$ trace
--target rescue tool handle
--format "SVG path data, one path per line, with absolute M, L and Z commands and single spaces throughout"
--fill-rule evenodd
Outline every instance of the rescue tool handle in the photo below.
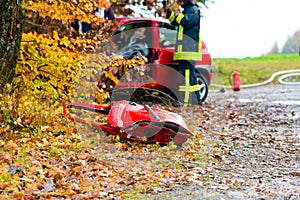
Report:
M 71 103 L 69 104 L 65 104 L 63 107 L 63 112 L 65 116 L 69 119 L 73 121 L 75 121 L 86 124 L 87 122 L 83 119 L 81 119 L 77 117 L 73 116 L 70 113 L 69 115 L 68 109 L 71 108 L 80 109 L 95 112 L 104 114 L 108 114 L 111 108 L 111 106 L 109 105 L 99 105 L 85 104 L 75 103 Z
M 108 114 L 111 108 L 111 106 L 109 105 L 97 105 L 89 104 L 73 103 L 69 103 L 71 104 L 66 104 L 64 105 L 65 109 L 70 108 L 80 109 L 84 110 L 91 111 L 104 114 Z
M 161 121 L 157 114 L 151 109 L 149 105 L 145 104 L 147 105 L 144 105 L 144 107 L 151 115 L 156 121 Z

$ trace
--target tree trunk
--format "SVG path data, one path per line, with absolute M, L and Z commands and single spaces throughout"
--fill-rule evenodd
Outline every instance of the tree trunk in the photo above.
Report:
M 0 92 L 2 92 L 3 87 L 8 83 L 12 83 L 14 77 L 19 54 L 22 32 L 23 20 L 24 16 L 22 10 L 22 0 L 0 0 Z

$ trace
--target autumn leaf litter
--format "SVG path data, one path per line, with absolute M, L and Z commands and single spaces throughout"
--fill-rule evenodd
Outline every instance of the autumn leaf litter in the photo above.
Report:
M 188 125 L 196 135 L 181 146 L 171 145 L 163 146 L 122 141 L 86 126 L 76 125 L 66 119 L 59 110 L 49 126 L 42 126 L 39 134 L 20 132 L 6 135 L 8 140 L 1 139 L 1 156 L 0 198 L 7 198 L 11 197 L 28 199 L 45 198 L 61 198 L 84 199 L 90 198 L 113 199 L 240 199 L 299 199 L 300 178 L 299 135 L 300 125 L 298 105 L 280 104 L 271 102 L 291 98 L 300 99 L 299 94 L 292 91 L 300 88 L 291 89 L 280 86 L 270 86 L 270 88 L 260 90 L 260 93 L 253 89 L 236 93 L 229 91 L 225 93 L 211 93 L 209 98 L 203 106 L 192 107 L 179 111 L 183 115 L 190 115 L 185 117 Z M 244 101 L 244 99 L 266 99 L 263 101 Z M 52 132 L 51 127 L 59 127 L 60 131 Z M 81 135 L 83 130 L 90 134 Z M 277 92 L 277 96 L 273 94 L 272 89 Z

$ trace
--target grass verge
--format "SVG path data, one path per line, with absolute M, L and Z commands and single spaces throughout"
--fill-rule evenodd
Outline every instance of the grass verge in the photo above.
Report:
M 258 57 L 234 58 L 217 58 L 213 60 L 213 64 L 214 74 L 213 83 L 223 84 L 226 85 L 230 85 L 232 71 L 237 70 L 240 74 L 241 84 L 249 84 L 262 82 L 269 79 L 273 73 L 283 70 L 300 69 L 300 58 L 298 54 L 278 54 L 276 55 L 269 55 Z

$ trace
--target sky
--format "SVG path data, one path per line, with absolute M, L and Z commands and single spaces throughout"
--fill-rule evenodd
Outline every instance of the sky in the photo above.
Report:
M 283 46 L 289 36 L 292 36 L 295 32 L 300 30 L 300 0 L 219 0 L 215 0 L 215 3 L 208 3 L 208 9 L 203 7 L 201 10 L 203 17 L 201 23 L 201 32 L 202 38 L 206 45 L 210 53 L 213 58 L 225 58 L 229 57 L 233 58 L 256 57 L 263 55 L 269 52 L 276 42 L 277 42 L 279 49 Z

